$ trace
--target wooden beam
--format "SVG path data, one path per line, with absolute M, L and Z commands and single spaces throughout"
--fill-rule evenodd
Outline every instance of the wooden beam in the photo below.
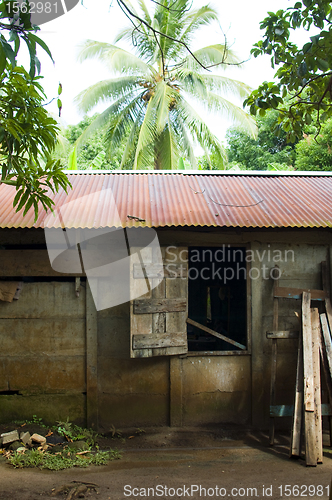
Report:
M 67 250 L 61 258 L 61 268 L 66 272 L 60 273 L 53 269 L 50 263 L 48 251 L 43 249 L 32 250 L 26 249 L 28 250 L 0 250 L 0 277 L 51 276 L 64 276 L 68 275 L 75 276 L 83 276 L 77 249 Z
M 87 402 L 87 427 L 96 430 L 98 429 L 98 378 L 97 369 L 98 353 L 97 349 L 98 345 L 97 314 L 96 308 L 88 281 L 86 283 L 86 385 L 87 383 L 86 390 L 87 394 L 86 398 Z
M 301 289 L 285 287 L 276 287 L 274 291 L 274 297 L 283 298 L 297 299 L 301 299 L 304 292 L 311 294 L 311 300 L 317 300 L 322 301 L 326 299 L 326 292 L 323 290 L 319 290 Z
M 219 333 L 195 321 L 189 318 L 188 317 L 187 322 L 188 323 L 206 332 L 235 346 L 243 350 L 247 347 L 243 345 Z
M 314 391 L 312 345 L 312 336 L 311 313 L 310 307 L 311 299 L 310 293 L 304 292 L 302 302 L 302 320 L 303 342 L 303 354 L 304 376 L 304 419 L 305 441 L 305 450 L 306 466 L 317 466 L 316 441 L 315 411 Z
M 186 299 L 178 298 L 180 299 L 163 299 L 142 299 L 133 301 L 133 310 L 134 314 L 148 314 L 176 312 L 182 312 L 186 311 L 187 303 Z
M 314 388 L 315 416 L 316 438 L 316 449 L 317 463 L 323 463 L 322 424 L 321 399 L 321 382 L 320 371 L 319 348 L 320 324 L 319 312 L 317 308 L 313 308 L 311 311 L 312 335 L 312 342 L 313 350 L 312 354 L 313 362 Z
M 267 339 L 295 339 L 299 338 L 299 331 L 293 330 L 289 330 L 287 331 L 276 331 L 266 332 L 266 335 Z

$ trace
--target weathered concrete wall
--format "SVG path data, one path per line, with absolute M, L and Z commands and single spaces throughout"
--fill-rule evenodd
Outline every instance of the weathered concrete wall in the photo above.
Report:
M 0 421 L 30 418 L 35 413 L 49 421 L 69 418 L 76 421 L 84 422 L 85 412 L 85 295 L 83 287 L 79 298 L 75 296 L 75 282 L 37 282 L 33 283 L 24 283 L 20 298 L 10 303 L 0 302 L 0 392 L 7 392 L 7 395 L 0 395 Z M 11 391 L 19 392 L 14 396 L 10 395 Z
M 189 357 L 181 360 L 182 363 L 183 425 L 198 425 L 204 423 L 225 423 L 250 424 L 251 416 L 251 375 L 250 356 L 217 356 Z
M 116 427 L 158 425 L 169 425 L 169 361 L 168 357 L 144 359 L 129 359 L 130 326 L 129 311 L 129 303 L 123 305 L 98 312 L 98 377 L 99 399 L 99 425 L 104 430 L 109 430 L 112 425 Z
M 266 331 L 272 329 L 273 312 L 272 279 L 265 279 L 262 274 L 251 282 L 252 307 L 251 312 L 251 352 L 241 355 L 192 356 L 171 358 L 129 359 L 129 304 L 97 312 L 96 341 L 98 345 L 96 368 L 97 372 L 99 427 L 106 432 L 113 425 L 117 427 L 160 425 L 193 425 L 230 422 L 264 428 L 268 426 L 270 363 L 271 342 L 266 339 Z M 31 417 L 33 413 L 50 420 L 68 417 L 73 420 L 84 421 L 86 414 L 86 312 L 85 292 L 83 287 L 79 299 L 75 296 L 74 283 L 26 283 L 19 301 L 12 304 L 0 303 L 0 391 L 18 391 L 20 395 L 0 395 L 0 420 Z M 277 263 L 282 271 L 280 286 L 321 288 L 320 263 L 332 247 L 331 231 L 301 230 L 257 230 L 253 231 L 208 229 L 184 230 L 158 230 L 161 245 L 203 246 L 248 245 L 256 254 L 252 267 L 266 266 L 266 273 Z M 291 340 L 278 341 L 277 403 L 291 403 L 293 399 L 297 343 Z M 43 231 L 29 230 L 7 230 L 0 234 L 0 244 L 21 245 L 43 245 Z M 297 327 L 294 311 L 300 311 L 300 301 L 280 299 L 279 327 L 285 329 Z M 267 252 L 294 250 L 294 259 L 275 262 Z

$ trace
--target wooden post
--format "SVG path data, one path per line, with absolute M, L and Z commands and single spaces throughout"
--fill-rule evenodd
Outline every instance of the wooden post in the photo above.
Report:
M 314 393 L 315 413 L 316 441 L 316 445 L 317 463 L 323 463 L 322 424 L 321 395 L 320 359 L 319 356 L 319 348 L 320 326 L 319 313 L 317 308 L 315 308 L 311 310 L 312 333 L 313 351 L 312 357 L 313 359 Z
M 313 366 L 312 345 L 312 337 L 311 314 L 310 308 L 311 298 L 310 293 L 304 292 L 302 302 L 302 321 L 303 343 L 303 354 L 304 376 L 304 408 L 305 450 L 306 466 L 317 466 L 316 443 L 316 438 L 314 394 Z
M 272 354 L 270 393 L 270 407 L 276 405 L 276 382 L 277 360 L 277 339 L 272 339 Z M 278 330 L 278 298 L 275 297 L 275 291 L 279 284 L 279 279 L 276 278 L 276 274 L 273 273 L 274 282 L 273 287 L 273 330 L 276 331 Z M 270 446 L 274 446 L 275 425 L 275 421 L 272 416 L 270 419 L 270 427 L 269 442 Z M 277 268 L 279 266 L 274 266 Z
M 86 283 L 86 382 L 87 386 L 86 387 L 87 427 L 96 430 L 98 429 L 98 384 L 97 371 L 98 349 L 97 324 L 97 312 L 88 281 Z

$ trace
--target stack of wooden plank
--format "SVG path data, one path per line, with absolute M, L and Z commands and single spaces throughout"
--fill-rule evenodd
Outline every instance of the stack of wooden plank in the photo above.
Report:
M 332 402 L 332 342 L 331 338 L 332 320 L 332 308 L 330 298 L 330 288 L 326 263 L 322 262 L 323 287 L 325 294 L 325 300 L 317 307 L 312 307 L 312 297 L 310 291 L 303 291 L 302 296 L 301 333 L 299 337 L 295 399 L 290 456 L 301 456 L 301 440 L 303 428 L 306 466 L 315 466 L 323 461 L 322 416 L 321 389 L 321 372 L 325 379 L 330 406 Z M 324 410 L 324 414 L 331 412 Z
M 270 410 L 271 423 L 270 428 L 270 445 L 274 445 L 274 417 L 293 416 L 293 421 L 290 452 L 291 457 L 300 456 L 302 449 L 302 438 L 304 437 L 305 460 L 308 466 L 315 466 L 323 461 L 322 415 L 329 416 L 331 443 L 332 441 L 332 342 L 331 338 L 332 324 L 332 308 L 330 296 L 330 278 L 329 267 L 326 262 L 322 262 L 322 274 L 323 290 L 314 290 L 283 288 L 279 287 L 278 279 L 274 281 L 273 332 L 267 332 L 267 338 L 272 339 L 272 352 Z M 281 339 L 291 339 L 299 338 L 297 361 L 297 368 L 294 406 L 276 405 L 276 390 L 277 341 Z M 278 302 L 280 298 L 302 299 L 302 303 L 300 320 L 301 324 L 301 331 L 278 331 Z M 322 404 L 321 379 L 321 373 L 325 380 L 329 404 Z

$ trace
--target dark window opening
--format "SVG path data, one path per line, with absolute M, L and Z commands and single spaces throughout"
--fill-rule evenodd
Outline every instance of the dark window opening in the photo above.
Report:
M 188 318 L 222 335 L 247 347 L 247 297 L 246 268 L 246 247 L 233 247 L 226 245 L 222 247 L 190 247 L 189 252 L 189 268 L 188 285 L 189 289 Z M 188 339 L 188 351 L 240 351 L 241 349 L 189 323 L 187 327 Z

